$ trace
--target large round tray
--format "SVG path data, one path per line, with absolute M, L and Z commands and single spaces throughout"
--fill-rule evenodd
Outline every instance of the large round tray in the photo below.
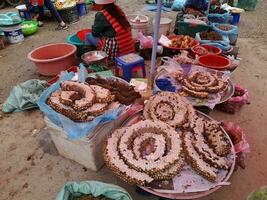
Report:
M 222 126 L 221 129 L 225 134 L 230 142 L 232 147 L 233 161 L 232 165 L 222 183 L 209 190 L 201 192 L 183 193 L 175 193 L 175 191 L 171 192 L 170 190 L 166 191 L 166 193 L 160 192 L 156 189 L 140 186 L 139 187 L 148 192 L 155 195 L 166 198 L 173 199 L 194 199 L 204 197 L 213 193 L 219 189 L 224 185 L 228 185 L 227 181 L 228 181 L 234 171 L 236 159 L 235 158 L 235 153 L 233 143 L 232 143 L 230 138 L 223 128 Z M 127 119 L 122 125 L 122 127 L 131 125 L 141 120 L 142 118 L 142 110 L 140 110 Z M 198 115 L 208 120 L 214 120 L 214 119 L 207 115 L 199 111 L 196 111 Z

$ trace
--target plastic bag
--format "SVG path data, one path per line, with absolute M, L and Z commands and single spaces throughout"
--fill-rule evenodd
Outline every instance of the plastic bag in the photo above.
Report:
M 207 8 L 207 1 L 205 0 L 186 0 L 185 7 L 188 6 L 193 6 L 201 10 L 205 11 Z
M 213 30 L 218 33 L 222 36 L 227 36 L 229 39 L 230 44 L 235 44 L 237 40 L 238 36 L 238 27 L 233 25 L 226 24 L 222 24 L 214 23 L 212 25 Z M 221 30 L 221 29 L 217 27 L 220 26 L 229 26 L 231 29 L 227 31 Z
M 75 139 L 83 137 L 89 134 L 90 133 L 100 124 L 114 120 L 116 120 L 118 116 L 124 108 L 124 105 L 117 109 L 106 111 L 102 116 L 96 117 L 93 121 L 82 123 L 77 123 L 73 121 L 61 114 L 52 109 L 51 107 L 46 104 L 47 100 L 53 92 L 54 92 L 60 88 L 60 84 L 61 82 L 66 80 L 70 80 L 74 77 L 74 73 L 73 72 L 69 73 L 65 72 L 60 75 L 60 80 L 51 86 L 45 91 L 43 93 L 37 103 L 40 109 L 48 119 L 58 126 L 63 128 L 65 132 L 67 132 L 69 138 L 71 139 Z M 81 80 L 84 78 L 80 79 Z
M 187 0 L 174 0 L 173 4 L 171 8 L 173 9 L 171 10 L 178 11 L 182 10 L 186 1 Z
M 174 0 L 164 0 L 163 2 L 163 6 L 167 8 L 172 8 L 172 7 Z
M 230 44 L 229 38 L 226 36 L 222 36 L 222 40 L 218 41 L 206 40 L 202 40 L 200 36 L 200 33 L 197 33 L 195 39 L 199 41 L 201 45 L 202 44 L 205 44 L 217 47 L 221 49 L 223 51 L 228 51 L 232 48 Z
M 241 109 L 244 105 L 249 103 L 249 93 L 246 89 L 242 87 L 238 84 L 236 84 L 235 87 L 235 92 L 233 97 L 232 97 L 227 101 L 221 104 L 217 105 L 217 108 L 222 111 L 225 112 L 233 114 Z
M 122 188 L 118 186 L 112 184 L 108 184 L 96 181 L 85 181 L 80 183 L 74 182 L 70 182 L 65 184 L 57 195 L 56 200 L 72 200 L 76 197 L 78 197 L 82 195 L 91 195 L 95 197 L 103 196 L 110 199 L 115 200 L 132 200 L 132 199 L 128 192 Z
M 140 30 L 137 35 L 137 39 L 140 41 L 140 45 L 142 49 L 148 49 L 152 48 L 153 44 L 153 37 L 149 36 L 144 36 L 142 32 Z
M 232 122 L 223 122 L 223 127 L 231 139 L 234 145 L 235 150 L 236 154 L 241 153 L 249 153 L 250 151 L 250 146 L 246 140 L 246 138 L 244 133 L 242 129 L 237 125 Z
M 228 23 L 230 16 L 231 15 L 227 12 L 223 14 L 212 13 L 208 14 L 208 20 L 213 23 Z

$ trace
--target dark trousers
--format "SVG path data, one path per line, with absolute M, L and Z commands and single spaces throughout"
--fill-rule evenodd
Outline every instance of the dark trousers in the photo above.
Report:
M 44 19 L 44 7 L 45 6 L 46 8 L 50 10 L 51 14 L 55 17 L 59 24 L 60 23 L 63 21 L 61 17 L 55 7 L 51 1 L 52 0 L 44 0 L 44 4 L 45 5 L 43 6 L 38 6 L 39 18 L 38 20 L 41 21 L 45 20 Z

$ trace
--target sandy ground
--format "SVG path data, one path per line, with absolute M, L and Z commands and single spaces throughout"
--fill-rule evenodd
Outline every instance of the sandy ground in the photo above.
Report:
M 67 181 L 98 180 L 120 185 L 127 189 L 135 200 L 139 200 L 158 199 L 152 196 L 148 197 L 138 195 L 135 191 L 135 187 L 126 184 L 117 178 L 105 167 L 96 173 L 86 169 L 82 166 L 74 162 L 59 156 L 46 130 L 42 115 L 40 111 L 36 110 L 35 111 L 25 112 L 7 115 L 1 114 L 0 119 L 0 200 L 7 200 L 17 199 L 24 200 L 41 200 L 54 199 L 61 186 Z M 232 79 L 235 83 L 239 83 L 248 89 L 251 95 L 251 104 L 244 107 L 243 110 L 234 115 L 230 115 L 215 111 L 210 114 L 217 120 L 224 120 L 236 122 L 244 129 L 248 140 L 251 145 L 251 152 L 246 159 L 246 169 L 237 171 L 231 178 L 232 184 L 221 189 L 218 192 L 203 199 L 208 200 L 244 200 L 250 192 L 263 185 L 267 184 L 267 148 L 266 150 L 267 137 L 266 133 L 267 109 L 266 101 L 267 95 L 267 73 L 266 69 L 267 63 L 267 29 L 266 25 L 267 13 L 267 1 L 261 0 L 255 12 L 248 12 L 242 14 L 240 26 L 240 35 L 238 41 L 240 48 L 240 55 L 242 62 L 240 66 L 233 75 Z M 27 53 L 33 49 L 41 45 L 54 42 L 65 41 L 66 36 L 83 28 L 89 27 L 92 23 L 94 13 L 92 13 L 81 19 L 79 23 L 72 25 L 68 31 L 55 32 L 54 29 L 56 25 L 52 23 L 46 24 L 36 35 L 28 37 L 22 44 L 6 47 L 6 49 L 0 51 L 0 103 L 3 103 L 12 87 L 21 82 L 34 78 L 44 78 L 39 77 L 33 64 L 26 59 Z M 130 1 L 118 1 L 128 13 L 142 12 L 143 1 L 137 0 Z M 175 13 L 167 14 L 163 15 L 175 16 Z M 154 16 L 150 12 L 149 16 Z

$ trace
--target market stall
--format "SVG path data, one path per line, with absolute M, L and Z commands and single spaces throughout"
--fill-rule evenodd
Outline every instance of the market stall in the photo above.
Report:
M 230 185 L 230 180 L 239 159 L 249 152 L 249 146 L 241 129 L 237 125 L 219 122 L 207 114 L 215 108 L 232 113 L 236 112 L 250 100 L 247 90 L 232 82 L 231 75 L 239 64 L 238 56 L 233 53 L 238 36 L 238 30 L 237 26 L 229 24 L 229 12 L 220 7 L 211 8 L 209 3 L 207 13 L 192 7 L 185 8 L 182 15 L 177 16 L 176 27 L 173 34 L 160 34 L 161 13 L 162 1 L 158 0 L 157 5 L 157 10 L 154 23 L 154 35 L 149 37 L 139 31 L 135 34 L 137 39 L 142 37 L 141 45 L 145 40 L 152 51 L 148 69 L 145 65 L 145 59 L 136 52 L 118 56 L 113 60 L 109 59 L 107 53 L 103 50 L 93 50 L 85 41 L 86 34 L 91 33 L 91 29 L 83 29 L 67 38 L 67 43 L 50 44 L 38 48 L 29 53 L 28 58 L 34 61 L 41 75 L 56 76 L 49 81 L 49 87 L 32 103 L 36 103 L 45 116 L 46 125 L 60 155 L 77 162 L 89 169 L 97 171 L 105 164 L 117 176 L 126 182 L 134 185 L 154 195 L 171 199 L 194 199 L 206 196 L 216 191 L 220 188 Z M 79 188 L 77 196 L 85 195 L 78 184 L 71 183 Z M 141 21 L 136 15 L 131 25 Z M 57 5 L 58 9 L 66 9 L 59 1 Z M 129 196 L 123 189 L 117 188 L 124 195 Z M 142 79 L 133 77 L 141 72 Z M 92 183 L 80 183 L 87 186 Z M 190 27 L 185 29 L 181 31 L 181 27 Z M 143 27 L 147 28 L 146 20 Z

